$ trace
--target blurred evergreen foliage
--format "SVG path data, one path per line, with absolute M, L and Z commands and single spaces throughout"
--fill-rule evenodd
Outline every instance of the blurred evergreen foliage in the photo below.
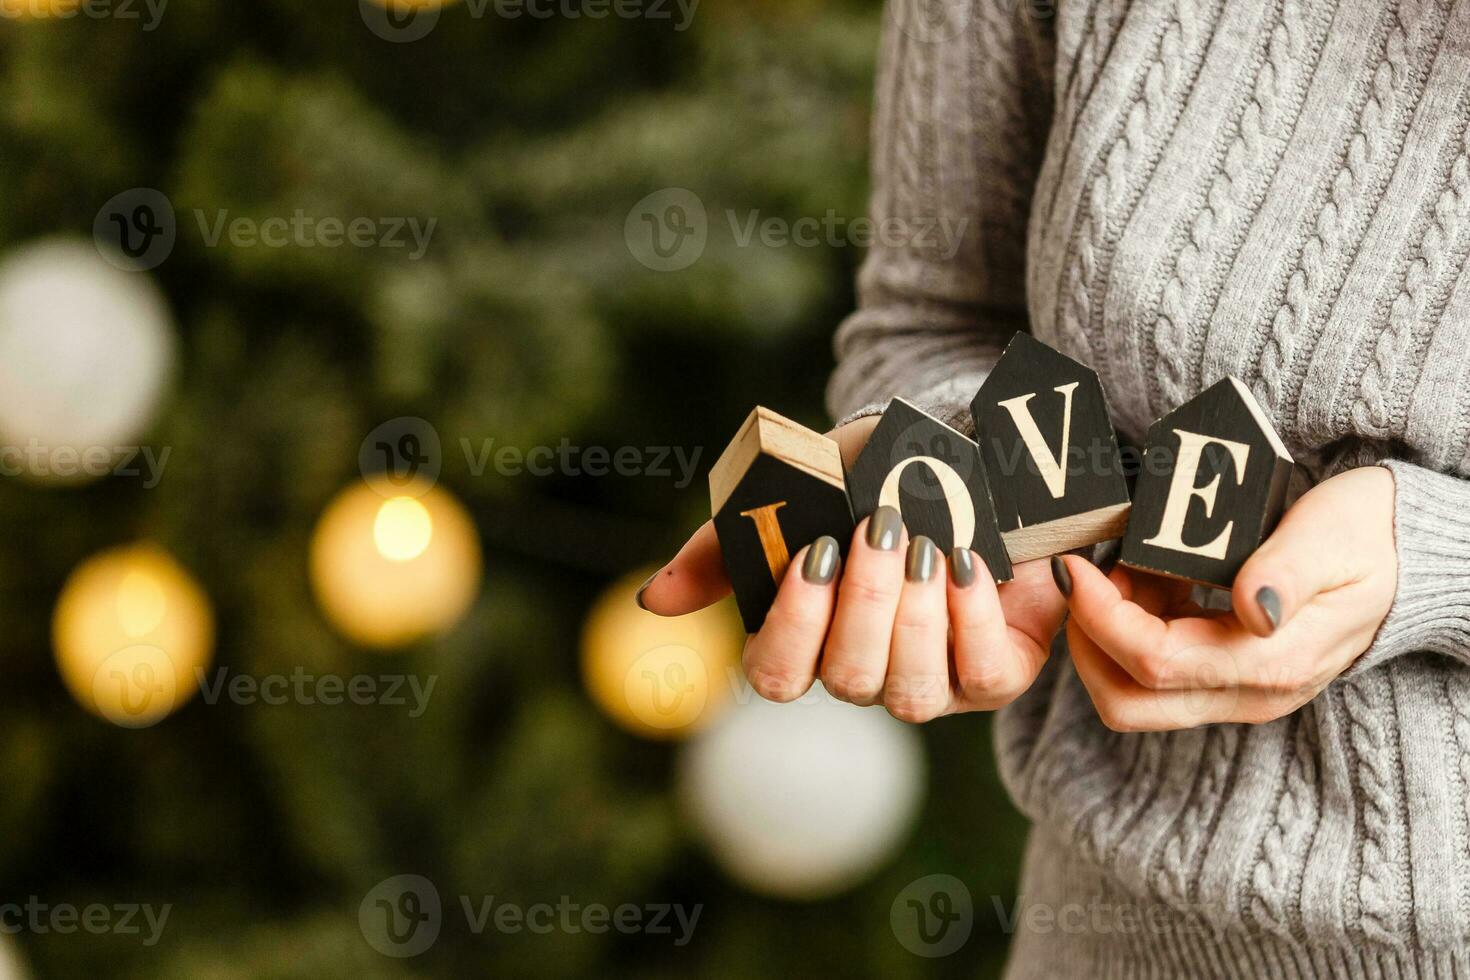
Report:
M 88 235 L 101 203 L 132 186 L 163 189 L 178 213 L 178 246 L 154 275 L 171 299 L 181 335 L 181 372 L 148 443 L 172 448 L 167 477 L 153 490 L 123 478 L 62 490 L 1 482 L 0 639 L 0 896 L 174 903 L 166 940 L 153 949 L 119 936 L 25 935 L 22 948 L 39 976 L 286 978 L 509 974 L 772 975 L 803 965 L 858 975 L 914 975 L 937 968 L 903 951 L 887 925 L 891 898 L 912 877 L 944 870 L 970 882 L 980 922 L 966 951 L 936 966 L 957 976 L 992 970 L 1005 946 L 989 895 L 1012 896 L 1022 828 L 993 774 L 985 720 L 971 715 L 928 726 L 933 793 L 909 848 L 871 884 L 828 904 L 794 905 L 755 898 L 727 883 L 688 840 L 669 790 L 670 750 L 618 734 L 579 691 L 576 629 L 591 599 L 619 572 L 668 553 L 706 512 L 702 475 L 753 403 L 771 404 L 819 428 L 832 327 L 851 305 L 855 249 L 740 245 L 730 221 L 864 214 L 868 108 L 879 14 L 873 0 L 725 0 L 700 6 L 688 33 L 665 21 L 471 18 L 464 6 L 446 9 L 434 34 L 414 44 L 388 44 L 365 29 L 354 3 L 192 0 L 170 4 L 156 31 L 122 19 L 0 24 L 0 249 L 54 232 Z M 49 657 L 49 609 L 69 569 L 95 549 L 144 536 L 159 539 L 197 575 L 215 604 L 220 626 L 215 664 L 236 672 L 435 673 L 433 708 L 418 720 L 382 708 L 192 704 L 157 728 L 124 733 L 83 714 L 62 690 Z M 444 441 L 444 483 L 470 506 L 486 542 L 487 588 L 470 617 L 450 634 L 391 657 L 354 650 L 321 623 L 306 580 L 307 537 L 324 503 L 357 474 L 357 446 L 376 424 L 402 414 L 431 419 Z M 429 875 L 445 896 L 495 894 L 509 901 L 704 902 L 697 940 L 682 950 L 649 936 L 476 936 L 450 928 L 429 955 L 400 964 L 370 950 L 357 930 L 357 902 L 382 877 L 408 871 Z M 210 247 L 198 216 L 267 217 L 294 213 L 435 218 L 433 246 L 416 262 L 403 250 Z M 661 479 L 476 476 L 462 446 L 499 445 L 701 446 L 701 476 L 685 489 Z M 709 248 L 689 270 L 659 274 L 636 264 L 623 240 L 624 217 L 641 197 L 666 186 L 693 190 L 709 211 Z

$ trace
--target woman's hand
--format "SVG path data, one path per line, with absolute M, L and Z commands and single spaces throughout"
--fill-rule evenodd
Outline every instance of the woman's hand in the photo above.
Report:
M 1190 585 L 1117 567 L 1108 577 L 1081 558 L 1055 559 L 1054 570 L 1064 591 L 1070 586 L 1068 640 L 1073 662 L 1105 725 L 1117 731 L 1172 730 L 1219 722 L 1261 723 L 1286 715 L 1309 701 L 1368 648 L 1392 604 L 1396 589 L 1397 563 L 1393 526 L 1395 490 L 1392 473 L 1377 466 L 1343 472 L 1312 489 L 1289 509 L 1277 529 L 1241 568 L 1232 589 L 1232 613 L 1206 612 L 1190 601 Z
M 998 588 L 980 558 L 966 548 L 946 557 L 925 537 L 910 541 L 895 510 L 883 508 L 857 526 L 844 570 L 839 570 L 837 541 L 825 537 L 797 553 L 760 631 L 748 637 L 742 662 L 754 690 L 770 700 L 785 702 L 803 695 L 819 675 L 832 695 L 862 705 L 881 703 L 899 719 L 919 723 L 944 714 L 1001 707 L 1026 690 L 1040 671 L 1066 608 L 1044 561 L 1015 565 L 1014 580 Z M 712 525 L 706 522 L 669 565 L 654 575 L 640 594 L 640 604 L 662 615 L 681 615 L 720 599 L 730 590 Z M 833 431 L 847 463 L 860 451 L 878 420 L 870 417 Z

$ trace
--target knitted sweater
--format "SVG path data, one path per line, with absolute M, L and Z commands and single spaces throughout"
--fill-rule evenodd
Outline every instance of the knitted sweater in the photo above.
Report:
M 1262 726 L 1222 725 L 1158 734 L 1116 734 L 1102 725 L 1060 641 L 1040 679 L 996 720 L 997 754 L 1010 794 L 1033 822 L 1010 976 L 1470 976 L 1470 506 L 1470 2 L 1367 0 L 1063 0 L 1054 12 L 1044 0 L 893 0 L 885 24 L 875 123 L 873 217 L 914 234 L 881 236 L 859 275 L 860 309 L 839 328 L 828 406 L 840 418 L 899 394 L 972 433 L 967 405 L 1011 333 L 1023 329 L 1100 372 L 1121 436 L 1139 442 L 1149 423 L 1229 373 L 1251 386 L 1311 483 L 1352 466 L 1384 463 L 1396 476 L 1397 597 L 1370 650 L 1297 713 Z

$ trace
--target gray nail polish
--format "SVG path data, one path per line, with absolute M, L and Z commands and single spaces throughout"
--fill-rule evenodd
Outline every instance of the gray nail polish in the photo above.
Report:
M 939 553 L 937 548 L 928 537 L 920 536 L 912 540 L 908 550 L 905 573 L 907 580 L 911 582 L 927 582 L 932 578 L 938 566 Z
M 870 518 L 867 533 L 867 544 L 874 549 L 887 551 L 896 549 L 900 538 L 902 527 L 901 515 L 897 509 L 885 505 L 877 509 Z
M 1268 620 L 1273 632 L 1279 627 L 1282 615 L 1282 603 L 1279 595 L 1271 586 L 1263 586 L 1257 592 L 1255 598 L 1258 605 Z
M 952 551 L 950 559 L 952 579 L 956 586 L 962 589 L 970 587 L 975 581 L 976 577 L 974 554 L 970 549 L 963 547 L 957 547 Z
M 644 593 L 657 577 L 663 569 L 659 569 L 649 576 L 638 588 L 635 595 L 635 601 L 639 608 L 648 611 L 648 609 L 643 600 Z
M 1066 599 L 1071 597 L 1073 585 L 1071 573 L 1060 556 L 1051 556 L 1051 569 L 1057 588 Z
M 837 540 L 830 536 L 822 536 L 815 541 L 808 550 L 802 566 L 802 575 L 804 580 L 814 584 L 825 585 L 831 582 L 836 574 L 839 557 L 839 549 Z

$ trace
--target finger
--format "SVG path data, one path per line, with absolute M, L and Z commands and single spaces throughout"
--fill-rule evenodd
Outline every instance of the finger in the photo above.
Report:
M 1136 603 L 1124 598 L 1116 584 L 1083 559 L 1072 557 L 1063 559 L 1073 581 L 1069 604 L 1074 624 L 1105 655 L 1144 688 L 1159 691 L 1233 687 L 1242 684 L 1242 661 L 1255 661 L 1264 642 L 1241 629 L 1234 618 L 1181 618 L 1167 622 Z
M 1067 626 L 1068 647 L 1079 678 L 1087 689 L 1102 722 L 1110 729 L 1121 732 L 1171 731 L 1225 722 L 1259 724 L 1287 714 L 1298 706 L 1289 700 L 1260 692 L 1235 688 L 1179 690 L 1154 690 L 1139 684 L 1095 643 L 1074 617 Z
M 953 639 L 956 682 L 959 690 L 959 703 L 967 710 L 993 710 L 1009 703 L 1030 686 L 1045 661 L 1050 641 L 1040 642 L 1019 627 L 1009 625 L 998 588 L 980 559 L 970 549 L 958 548 L 951 555 L 949 610 Z M 1053 633 L 1061 618 L 1059 594 L 1050 627 Z M 1033 562 L 1045 576 L 1051 577 L 1044 563 Z M 1019 581 L 1021 566 L 1017 566 L 1017 578 L 1009 586 Z
M 635 599 L 641 607 L 662 616 L 680 616 L 710 605 L 729 594 L 731 585 L 723 564 L 722 554 L 712 521 L 706 521 L 691 537 L 671 562 L 655 572 L 640 588 Z
M 1067 611 L 1066 601 L 1054 582 L 1049 560 L 1039 559 L 1013 565 L 1013 579 L 996 587 L 1005 623 L 1014 631 L 1018 631 L 1044 651 L 1048 649 Z M 981 575 L 985 575 L 988 570 L 982 565 L 979 569 Z
M 949 624 L 946 605 L 946 577 L 942 554 L 928 537 L 919 536 L 912 539 L 907 552 L 905 576 L 893 628 L 883 699 L 888 712 L 901 721 L 923 723 L 941 715 L 949 707 L 950 683 L 948 648 Z
M 856 530 L 840 587 L 833 621 L 823 652 L 820 678 L 833 696 L 860 705 L 875 704 L 885 680 L 891 636 L 903 585 L 904 547 L 907 536 L 897 509 L 884 506 L 862 522 Z
M 785 577 L 759 631 L 747 638 L 743 658 L 746 674 L 755 692 L 770 701 L 787 702 L 801 696 L 811 687 L 833 610 L 840 559 L 838 542 L 829 535 L 800 550 L 793 562 L 792 572 Z

